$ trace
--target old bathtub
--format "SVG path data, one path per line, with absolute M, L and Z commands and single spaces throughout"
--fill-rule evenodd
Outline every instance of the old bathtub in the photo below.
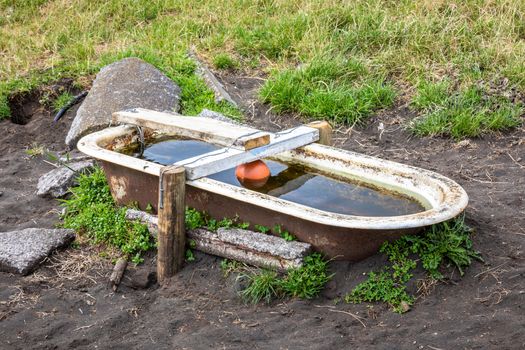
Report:
M 314 248 L 331 258 L 354 261 L 362 259 L 375 253 L 383 242 L 397 239 L 403 235 L 417 232 L 430 225 L 442 222 L 457 216 L 466 208 L 468 201 L 467 193 L 455 182 L 434 172 L 319 144 L 311 144 L 306 146 L 274 156 L 274 160 L 302 164 L 325 174 L 330 174 L 340 179 L 356 180 L 377 187 L 397 192 L 415 199 L 424 206 L 425 210 L 416 214 L 384 217 L 353 216 L 324 211 L 207 178 L 187 181 L 186 202 L 188 206 L 201 210 L 218 219 L 237 216 L 243 221 L 268 226 L 281 225 L 302 241 L 311 243 Z M 99 160 L 106 174 L 114 199 L 121 204 L 136 203 L 143 210 L 149 205 L 157 210 L 159 175 L 162 165 L 125 155 L 114 150 L 138 140 L 137 127 L 123 125 L 109 128 L 83 137 L 77 145 L 80 151 Z M 152 129 L 146 129 L 145 134 L 156 134 Z

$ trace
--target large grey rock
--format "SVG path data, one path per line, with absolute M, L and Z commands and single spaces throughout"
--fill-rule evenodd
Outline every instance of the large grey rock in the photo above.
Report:
M 98 74 L 88 95 L 79 109 L 66 138 L 66 144 L 71 148 L 75 147 L 78 140 L 86 134 L 107 127 L 110 122 L 112 113 L 121 110 L 138 107 L 160 111 L 179 111 L 180 88 L 172 81 L 153 66 L 137 58 L 125 58 L 103 68 Z
M 48 197 L 57 198 L 62 197 L 67 194 L 69 188 L 75 185 L 78 177 L 80 173 L 90 171 L 94 166 L 94 161 L 90 160 L 88 161 L 82 161 L 68 164 L 68 166 L 62 166 L 52 170 L 39 178 L 37 186 L 37 195 L 41 197 Z
M 0 233 L 0 270 L 7 272 L 17 273 L 25 275 L 34 270 L 38 264 L 54 250 L 69 244 L 75 237 L 74 231 L 67 229 L 51 229 L 29 228 L 27 229 Z

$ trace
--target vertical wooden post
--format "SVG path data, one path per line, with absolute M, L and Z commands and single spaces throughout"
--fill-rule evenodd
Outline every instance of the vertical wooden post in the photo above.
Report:
M 332 143 L 332 129 L 330 125 L 327 121 L 315 121 L 306 125 L 306 126 L 318 129 L 319 131 L 319 140 L 316 142 L 325 145 L 331 145 Z
M 157 280 L 161 283 L 172 276 L 182 268 L 185 254 L 185 171 L 184 167 L 178 166 L 167 166 L 161 169 L 159 184 L 158 226 L 158 229 Z

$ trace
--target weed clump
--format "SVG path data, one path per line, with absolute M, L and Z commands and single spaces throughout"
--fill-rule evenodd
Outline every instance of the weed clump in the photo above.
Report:
M 470 265 L 473 259 L 481 260 L 480 253 L 473 250 L 470 236 L 471 230 L 464 222 L 464 216 L 452 221 L 434 225 L 421 236 L 407 235 L 391 243 L 385 242 L 379 250 L 388 257 L 390 265 L 377 272 L 369 272 L 367 280 L 356 286 L 350 293 L 345 296 L 345 301 L 349 303 L 372 302 L 384 302 L 388 304 L 397 312 L 405 312 L 404 304 L 411 305 L 415 298 L 406 291 L 406 285 L 413 276 L 412 270 L 416 268 L 418 260 L 432 279 L 443 279 L 441 269 L 452 266 L 458 268 L 460 274 L 464 275 L 464 269 Z
M 268 303 L 275 298 L 280 296 L 282 292 L 281 289 L 281 281 L 278 276 L 277 272 L 269 270 L 264 270 L 257 274 L 243 274 L 238 276 L 238 278 L 246 278 L 249 286 L 240 292 L 241 296 L 246 302 L 257 303 L 263 300 Z
M 251 225 L 247 222 L 241 222 L 238 217 L 232 218 L 225 218 L 218 220 L 211 218 L 204 213 L 192 208 L 186 208 L 185 215 L 185 221 L 186 229 L 194 229 L 204 227 L 212 231 L 215 231 L 220 228 L 236 228 L 247 229 Z
M 140 254 L 154 247 L 154 243 L 151 238 L 146 225 L 136 222 L 129 222 L 125 217 L 126 208 L 118 208 L 115 204 L 112 197 L 104 174 L 101 168 L 97 167 L 91 174 L 80 174 L 78 181 L 79 186 L 69 189 L 72 195 L 70 199 L 61 200 L 62 205 L 65 209 L 64 219 L 64 227 L 73 229 L 80 233 L 85 235 L 94 243 L 105 243 L 118 248 L 125 254 L 129 255 L 134 263 L 140 263 L 142 259 Z
M 245 302 L 256 303 L 263 300 L 267 303 L 276 298 L 291 297 L 298 297 L 304 299 L 312 299 L 319 295 L 326 284 L 333 276 L 328 274 L 328 262 L 318 252 L 305 257 L 303 266 L 294 269 L 290 269 L 284 276 L 280 276 L 277 272 L 269 270 L 263 270 L 260 272 L 255 272 L 241 273 L 238 278 L 245 278 L 249 285 L 240 293 Z M 229 269 L 229 265 L 225 262 L 224 267 Z
M 221 53 L 221 54 L 216 55 L 213 60 L 213 65 L 214 63 L 215 68 L 223 70 L 232 70 L 236 68 L 237 68 L 238 64 L 236 60 L 229 55 L 225 53 Z
M 474 137 L 494 131 L 500 131 L 512 128 L 521 124 L 520 116 L 525 112 L 525 108 L 521 102 L 513 103 L 507 98 L 503 96 L 489 93 L 482 87 L 474 86 L 455 92 L 451 91 L 449 84 L 445 82 L 434 83 L 424 82 L 419 85 L 417 94 L 412 101 L 414 107 L 423 112 L 424 116 L 416 119 L 411 127 L 415 134 L 421 136 L 451 136 L 456 139 L 461 139 L 467 137 Z

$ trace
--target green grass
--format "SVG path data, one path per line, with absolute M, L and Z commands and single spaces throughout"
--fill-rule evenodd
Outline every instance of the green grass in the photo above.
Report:
M 258 303 L 262 300 L 267 303 L 271 302 L 274 298 L 280 297 L 281 293 L 280 289 L 281 281 L 278 276 L 277 272 L 268 270 L 262 270 L 261 272 L 254 274 L 241 274 L 236 278 L 242 278 L 247 280 L 248 286 L 240 292 L 241 296 L 245 302 Z
M 71 197 L 62 201 L 62 205 L 65 209 L 63 226 L 75 230 L 96 244 L 103 243 L 119 248 L 124 254 L 129 255 L 133 262 L 138 263 L 142 261 L 141 254 L 154 246 L 146 225 L 136 222 L 128 222 L 125 217 L 126 208 L 116 206 L 111 195 L 105 176 L 101 168 L 97 168 L 90 174 L 81 174 L 78 180 L 79 185 L 70 189 Z
M 450 136 L 456 139 L 479 136 L 489 132 L 506 130 L 522 124 L 521 116 L 525 112 L 525 108 L 521 102 L 513 103 L 506 97 L 498 94 L 491 94 L 481 87 L 472 86 L 456 92 L 451 91 L 447 83 L 424 83 L 419 86 L 418 91 L 413 101 L 415 108 L 423 111 L 424 115 L 413 122 L 411 128 L 415 134 L 423 136 Z
M 60 111 L 63 107 L 64 107 L 72 100 L 74 96 L 70 93 L 66 91 L 57 97 L 53 102 L 53 110 L 56 112 Z
M 238 63 L 233 57 L 226 53 L 220 53 L 214 57 L 213 62 L 215 68 L 225 70 L 232 70 L 238 67 Z
M 283 276 L 272 270 L 260 270 L 255 272 L 248 270 L 239 274 L 238 278 L 246 279 L 248 286 L 239 294 L 246 302 L 257 303 L 262 300 L 268 303 L 274 299 L 286 297 L 297 297 L 303 299 L 312 299 L 318 296 L 326 284 L 333 276 L 328 274 L 328 262 L 318 253 L 314 253 L 304 258 L 303 266 L 297 268 L 291 269 Z M 237 265 L 233 266 L 230 262 L 226 262 L 220 266 L 225 271 L 243 271 Z
M 378 271 L 369 272 L 367 280 L 359 284 L 349 293 L 345 297 L 345 301 L 350 303 L 373 302 L 383 302 L 388 304 L 397 312 L 406 312 L 406 307 L 414 303 L 414 296 L 407 292 L 406 285 L 413 277 L 413 271 L 419 263 L 431 279 L 443 279 L 443 271 L 452 268 L 457 268 L 462 277 L 464 273 L 464 269 L 471 264 L 473 259 L 481 260 L 480 254 L 473 249 L 470 235 L 472 230 L 464 223 L 464 216 L 454 220 L 433 226 L 423 234 L 418 236 L 412 235 L 405 236 L 391 243 L 387 242 L 382 245 L 380 251 L 388 257 L 389 265 Z
M 262 88 L 260 94 L 263 101 L 271 104 L 275 112 L 297 112 L 302 115 L 316 119 L 328 119 L 340 123 L 352 124 L 360 122 L 376 110 L 390 106 L 395 98 L 395 92 L 392 86 L 381 77 L 374 77 L 373 73 L 367 71 L 364 65 L 360 61 L 329 58 L 323 58 L 315 60 L 303 67 L 275 72 Z
M 9 115 L 7 96 L 16 91 L 26 91 L 63 77 L 76 78 L 94 74 L 103 65 L 125 56 L 138 56 L 153 64 L 179 83 L 183 91 L 183 113 L 194 114 L 206 107 L 239 116 L 229 105 L 214 105 L 212 94 L 193 73 L 194 67 L 185 57 L 186 50 L 193 44 L 201 56 L 210 58 L 210 63 L 230 70 L 233 56 L 240 68 L 255 69 L 258 75 L 270 73 L 260 98 L 272 104 L 274 110 L 294 112 L 309 118 L 326 118 L 343 124 L 363 121 L 378 110 L 390 106 L 394 95 L 408 103 L 421 81 L 451 81 L 445 92 L 446 100 L 457 100 L 479 81 L 497 81 L 508 78 L 509 83 L 501 95 L 516 87 L 522 94 L 525 86 L 525 2 L 518 0 L 486 1 L 414 1 L 358 0 L 349 2 L 300 0 L 291 2 L 283 0 L 266 1 L 252 0 L 231 2 L 225 7 L 223 1 L 157 0 L 152 1 L 96 0 L 72 0 L 65 6 L 62 0 L 36 1 L 0 0 L 0 119 Z M 424 120 L 428 116 L 432 127 L 421 127 L 420 135 L 479 135 L 488 131 L 504 129 L 517 123 L 508 123 L 509 115 L 519 114 L 514 102 L 494 113 L 494 105 L 490 103 L 479 111 L 464 107 L 453 108 L 455 102 L 450 102 L 440 109 L 451 110 L 441 117 L 434 109 L 417 109 Z M 357 62 L 360 70 L 356 76 L 349 75 L 345 62 Z M 324 64 L 325 71 L 318 80 L 308 70 Z M 416 92 L 414 107 L 421 99 Z M 484 100 L 488 94 L 484 91 L 480 94 Z M 494 115 L 487 117 L 487 107 Z M 477 120 L 469 124 L 468 118 Z

